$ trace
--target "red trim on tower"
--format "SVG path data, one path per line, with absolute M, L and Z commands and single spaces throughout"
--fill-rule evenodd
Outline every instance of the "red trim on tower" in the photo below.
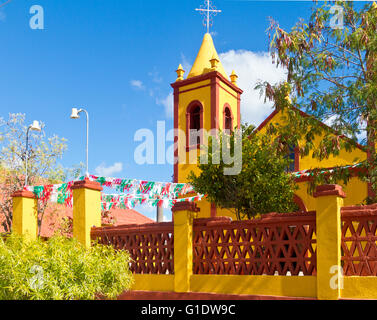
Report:
M 226 126 L 226 119 L 225 112 L 227 108 L 229 109 L 231 118 L 231 129 L 229 130 L 233 131 L 234 127 L 233 128 L 234 124 L 234 118 L 231 107 L 230 106 L 228 103 L 225 103 L 223 107 L 223 130 L 225 130 Z
M 216 77 L 212 77 L 214 78 L 211 78 L 211 129 L 218 129 L 219 127 L 219 119 L 218 115 L 219 107 L 218 109 L 219 103 L 219 84 Z
M 174 88 L 174 170 L 173 181 L 174 183 L 178 183 L 178 162 L 179 158 L 178 149 L 178 117 L 179 97 L 179 90 L 178 88 Z
M 174 88 L 180 88 L 180 87 L 199 82 L 205 80 L 214 78 L 214 77 L 219 79 L 229 87 L 239 94 L 241 94 L 244 92 L 240 88 L 233 84 L 221 74 L 217 71 L 213 71 L 208 73 L 183 80 L 172 83 L 171 86 Z
M 241 99 L 241 95 L 242 94 L 238 93 L 237 102 L 237 123 L 238 129 L 241 129 L 241 116 L 240 109 Z
M 189 133 L 191 126 L 191 115 L 192 109 L 196 107 L 200 107 L 200 129 L 204 129 L 203 128 L 204 108 L 201 102 L 197 100 L 195 100 L 190 103 L 186 109 L 186 151 L 190 151 L 191 150 L 200 148 L 200 144 L 191 145 L 190 142 L 190 131 Z M 200 134 L 200 142 L 204 141 L 203 140 L 203 131 L 201 131 Z

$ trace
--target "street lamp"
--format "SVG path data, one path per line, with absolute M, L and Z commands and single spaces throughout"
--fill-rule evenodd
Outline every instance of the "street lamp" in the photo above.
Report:
M 88 153 L 89 135 L 89 116 L 88 112 L 84 109 L 83 108 L 79 109 L 75 108 L 72 108 L 72 112 L 70 118 L 73 119 L 78 119 L 80 118 L 79 114 L 83 111 L 86 115 L 86 124 L 87 122 L 86 129 L 86 177 L 89 178 L 88 161 Z
M 28 184 L 28 153 L 29 135 L 29 131 L 36 131 L 40 132 L 41 130 L 41 128 L 39 122 L 35 120 L 28 128 L 26 134 L 26 147 L 25 162 L 26 166 L 25 175 L 25 186 L 29 185 Z

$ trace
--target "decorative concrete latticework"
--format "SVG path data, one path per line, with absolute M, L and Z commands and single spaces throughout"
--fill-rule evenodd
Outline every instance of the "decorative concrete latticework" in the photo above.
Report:
M 246 275 L 313 275 L 316 271 L 315 211 L 310 213 L 284 214 L 269 215 L 261 219 L 242 221 L 207 220 L 201 223 L 200 219 L 194 223 L 194 274 L 223 274 Z
M 114 246 L 117 250 L 127 250 L 130 254 L 131 259 L 130 268 L 131 272 L 137 274 L 174 274 L 174 250 L 173 227 L 172 223 L 158 223 L 153 224 L 124 226 L 112 228 L 93 228 L 91 235 L 92 239 L 97 241 L 102 244 Z
M 344 273 L 347 276 L 377 276 L 377 233 L 377 205 L 371 205 L 373 206 L 358 207 L 360 206 L 346 207 L 342 208 L 342 261 Z

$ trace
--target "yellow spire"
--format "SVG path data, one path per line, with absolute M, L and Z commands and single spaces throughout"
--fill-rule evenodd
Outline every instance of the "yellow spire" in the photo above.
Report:
M 188 78 L 196 76 L 205 74 L 213 71 L 211 61 L 215 56 L 215 60 L 217 60 L 218 55 L 214 45 L 213 40 L 210 34 L 206 33 L 204 36 L 204 38 L 198 54 L 190 72 Z M 216 70 L 228 79 L 225 71 L 220 61 L 216 63 Z

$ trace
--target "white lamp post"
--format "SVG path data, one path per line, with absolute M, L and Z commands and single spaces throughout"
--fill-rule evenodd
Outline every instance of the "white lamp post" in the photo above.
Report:
M 25 186 L 29 185 L 28 184 L 28 157 L 29 157 L 28 153 L 29 135 L 29 131 L 36 131 L 40 132 L 41 130 L 41 128 L 39 122 L 35 120 L 28 128 L 26 134 L 26 146 L 25 163 L 26 167 L 25 172 Z
M 79 109 L 75 108 L 72 108 L 71 119 L 78 119 L 80 118 L 79 114 L 83 111 L 86 115 L 86 124 L 87 122 L 86 129 L 86 177 L 89 178 L 88 161 L 88 153 L 89 135 L 89 116 L 88 112 L 84 109 L 83 108 Z

